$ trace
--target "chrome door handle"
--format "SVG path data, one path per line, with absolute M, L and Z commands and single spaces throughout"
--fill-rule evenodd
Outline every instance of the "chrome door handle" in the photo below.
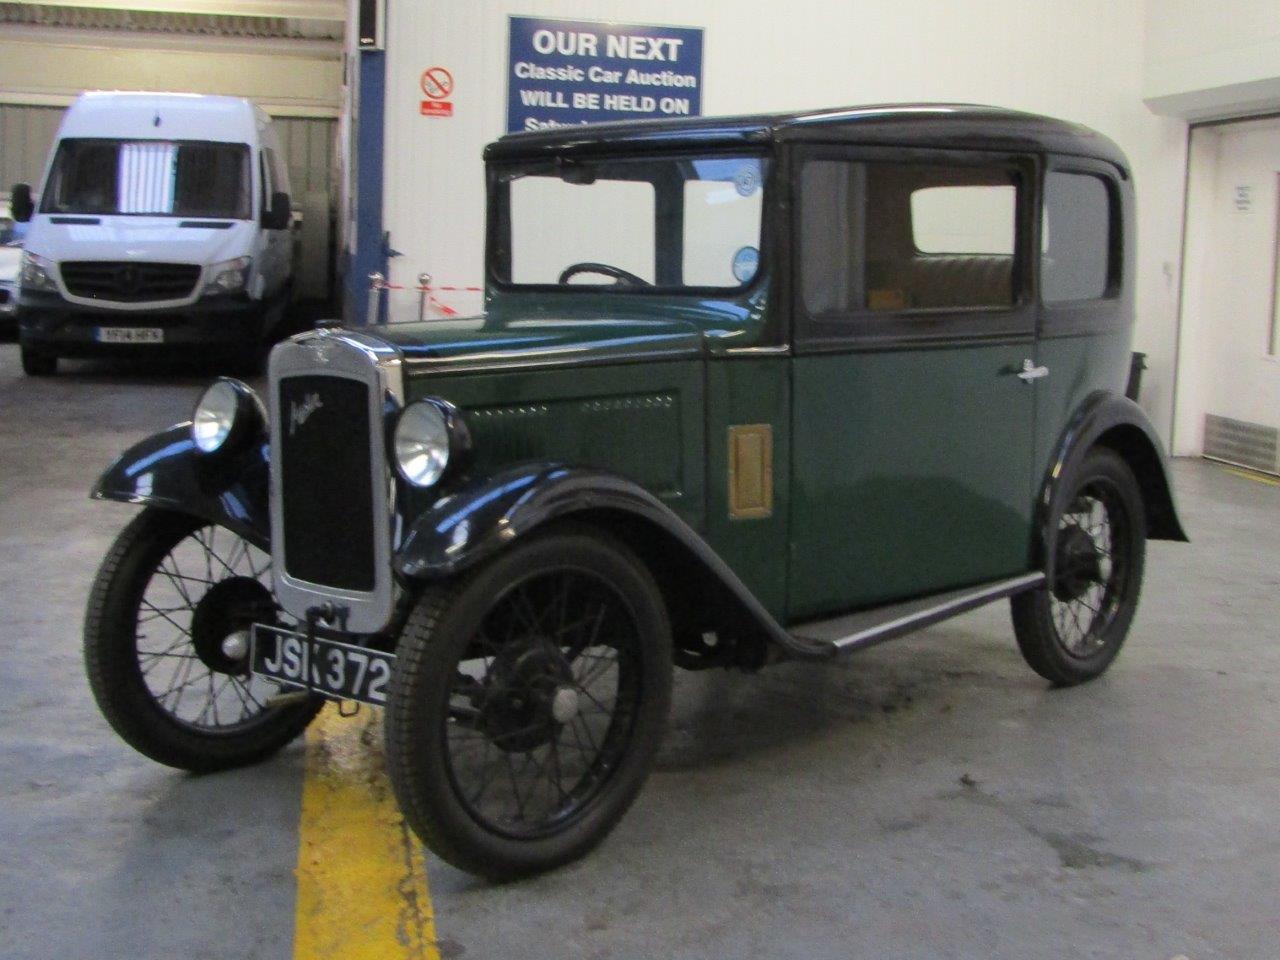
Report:
M 1050 369 L 1046 366 L 1036 366 L 1031 359 L 1024 359 L 1021 371 L 1017 373 L 1018 378 L 1028 383 L 1048 376 Z

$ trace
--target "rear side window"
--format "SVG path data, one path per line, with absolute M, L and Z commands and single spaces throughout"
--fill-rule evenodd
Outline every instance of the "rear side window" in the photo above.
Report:
M 1041 276 L 1042 299 L 1047 303 L 1098 299 L 1109 295 L 1111 273 L 1111 252 L 1114 248 L 1112 204 L 1108 187 L 1102 178 L 1089 174 L 1051 171 L 1045 178 L 1044 220 L 1042 233 Z
M 1017 230 L 1018 175 L 1012 168 L 1001 166 L 813 160 L 804 165 L 801 175 L 801 289 L 807 313 L 816 318 L 836 318 L 841 314 L 867 314 L 1011 307 L 1015 303 L 1014 258 Z

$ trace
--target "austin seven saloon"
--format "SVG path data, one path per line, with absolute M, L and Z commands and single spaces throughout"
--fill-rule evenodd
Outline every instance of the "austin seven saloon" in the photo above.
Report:
M 160 763 L 201 772 L 259 761 L 296 737 L 328 699 L 383 707 L 387 772 L 407 823 L 443 859 L 482 876 L 511 879 L 579 858 L 609 833 L 639 792 L 663 737 L 675 668 L 759 668 L 787 659 L 830 660 L 1007 597 L 1016 641 L 1030 667 L 1057 687 L 1098 677 L 1118 655 L 1136 611 L 1148 539 L 1183 540 L 1158 436 L 1125 391 L 1133 329 L 1134 207 L 1131 167 L 1112 141 L 1076 124 L 984 106 L 921 104 L 760 116 L 611 123 L 506 136 L 485 148 L 488 200 L 483 315 L 358 326 L 322 325 L 274 347 L 263 397 L 233 378 L 211 384 L 188 420 L 131 448 L 98 480 L 93 496 L 142 505 L 106 556 L 89 598 L 84 635 L 89 681 L 105 717 L 129 744 Z

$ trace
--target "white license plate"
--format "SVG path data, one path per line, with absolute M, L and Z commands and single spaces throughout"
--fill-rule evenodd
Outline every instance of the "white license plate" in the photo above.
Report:
M 320 638 L 309 640 L 304 634 L 256 623 L 252 629 L 252 671 L 263 677 L 286 685 L 310 690 L 327 698 L 355 700 L 380 706 L 385 705 L 394 658 L 392 654 Z
M 98 327 L 96 331 L 96 338 L 98 342 L 107 343 L 162 343 L 164 339 L 162 328 L 114 327 Z

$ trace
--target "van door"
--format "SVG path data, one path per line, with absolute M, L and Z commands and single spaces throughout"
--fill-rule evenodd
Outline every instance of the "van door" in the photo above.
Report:
M 796 341 L 793 363 L 793 460 L 789 613 L 792 619 L 823 615 L 1016 575 L 1028 569 L 1032 510 L 1035 377 L 1035 310 L 1029 285 L 1035 158 L 972 152 L 894 151 L 830 147 L 803 149 L 795 166 L 797 259 L 794 298 Z

